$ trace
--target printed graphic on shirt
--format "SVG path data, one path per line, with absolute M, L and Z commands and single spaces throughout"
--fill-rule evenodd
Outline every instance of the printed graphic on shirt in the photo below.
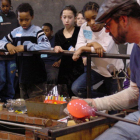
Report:
M 0 18 L 0 22 L 3 22 L 3 19 L 1 15 Z
M 45 37 L 45 41 L 48 42 L 49 41 L 47 37 Z
M 42 38 L 41 42 L 46 42 L 44 41 L 48 42 L 48 38 L 46 37 L 44 38 Z
M 90 39 L 91 41 L 92 37 L 92 31 L 84 30 L 83 31 L 84 36 L 86 39 Z

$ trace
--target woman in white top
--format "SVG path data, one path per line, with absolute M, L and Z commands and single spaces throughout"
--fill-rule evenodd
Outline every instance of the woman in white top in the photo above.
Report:
M 103 54 L 103 52 L 109 53 L 118 54 L 119 54 L 118 50 L 118 46 L 115 43 L 112 38 L 109 34 L 105 32 L 104 24 L 95 24 L 95 19 L 97 15 L 99 9 L 99 5 L 97 3 L 93 2 L 88 2 L 83 8 L 83 13 L 85 18 L 87 22 L 85 23 L 81 26 L 77 41 L 76 47 L 76 51 L 73 56 L 73 60 L 77 61 L 79 58 L 81 53 L 87 51 L 85 52 L 90 52 L 97 53 L 101 58 Z M 98 83 L 103 80 L 105 85 L 106 90 L 108 94 L 112 94 L 116 92 L 118 87 L 117 85 L 117 81 L 114 79 L 112 79 L 112 75 L 110 73 L 107 69 L 108 64 L 112 64 L 117 68 L 118 72 L 119 70 L 124 68 L 124 65 L 122 60 L 120 59 L 100 58 L 91 57 L 91 61 L 92 59 L 91 66 L 92 70 L 91 71 L 91 84 L 92 86 Z M 86 80 L 86 72 L 80 76 L 73 84 L 72 86 L 72 90 L 75 95 L 79 97 L 85 98 L 87 97 Z M 100 97 L 106 95 L 103 93 L 99 93 L 96 91 L 91 87 L 92 97 Z

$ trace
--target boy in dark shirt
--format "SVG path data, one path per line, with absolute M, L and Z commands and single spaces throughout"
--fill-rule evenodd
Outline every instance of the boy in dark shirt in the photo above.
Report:
M 30 4 L 26 3 L 23 3 L 18 6 L 17 11 L 17 15 L 20 26 L 21 27 L 19 27 L 15 29 L 1 40 L 0 41 L 0 49 L 3 50 L 8 50 L 10 54 L 13 54 L 24 51 L 31 51 L 46 50 L 50 50 L 51 48 L 50 44 L 47 37 L 46 37 L 44 33 L 39 26 L 31 25 L 31 22 L 34 16 L 34 12 Z M 30 54 L 22 53 L 24 54 L 19 53 L 18 56 L 18 66 L 19 74 L 20 92 L 21 98 L 27 99 L 28 98 L 34 97 L 41 94 L 44 94 L 46 88 L 44 83 L 46 80 L 46 73 L 45 69 L 44 64 L 39 54 Z
M 62 56 L 58 55 L 59 56 L 46 54 L 41 54 L 41 58 L 42 58 L 45 64 L 46 71 L 47 75 L 47 84 L 54 84 L 56 85 L 58 80 L 58 76 L 60 61 L 61 63 L 60 57 Z M 49 40 L 52 48 L 56 47 L 55 46 L 55 37 L 51 35 L 53 34 L 53 28 L 51 24 L 49 23 L 45 23 L 42 25 L 42 29 Z

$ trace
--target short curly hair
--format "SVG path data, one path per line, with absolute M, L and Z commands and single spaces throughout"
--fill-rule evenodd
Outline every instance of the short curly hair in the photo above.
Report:
M 23 3 L 19 5 L 16 10 L 16 14 L 18 15 L 18 12 L 29 12 L 31 16 L 34 16 L 34 11 L 32 7 L 29 3 Z
M 53 26 L 49 23 L 45 23 L 41 26 L 48 26 L 49 27 L 52 32 L 53 30 Z

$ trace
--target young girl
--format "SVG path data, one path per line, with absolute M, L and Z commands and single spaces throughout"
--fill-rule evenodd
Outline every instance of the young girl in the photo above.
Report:
M 76 21 L 76 25 L 79 27 L 84 23 L 86 22 L 84 17 L 83 16 L 82 11 L 81 11 L 77 13 Z
M 6 55 L 4 52 L 0 52 L 0 96 L 1 100 L 5 102 L 7 99 L 11 99 L 13 98 L 15 93 L 14 86 L 14 82 L 16 69 L 15 56 L 13 55 Z M 15 28 L 18 27 L 18 23 L 17 18 L 15 14 L 15 13 L 10 10 L 12 8 L 11 4 L 11 0 L 2 0 L 1 2 L 0 9 L 1 7 L 0 14 L 0 39 L 1 39 Z
M 88 2 L 83 8 L 83 10 L 84 16 L 87 22 L 82 25 L 80 29 L 76 46 L 76 51 L 73 56 L 73 60 L 77 61 L 79 58 L 82 52 L 89 52 L 96 53 L 101 57 L 103 56 L 103 52 L 109 53 L 118 54 L 118 47 L 115 43 L 112 38 L 109 34 L 105 32 L 104 24 L 95 24 L 95 19 L 97 15 L 99 9 L 99 5 L 97 3 L 93 2 Z M 92 57 L 91 60 L 91 69 L 91 86 L 92 84 L 91 91 L 91 96 L 92 98 L 104 96 L 105 94 L 105 90 L 107 94 L 112 94 L 116 92 L 117 90 L 117 84 L 116 79 L 112 79 L 112 75 L 110 73 L 107 68 L 110 64 L 112 64 L 116 67 L 118 71 L 124 68 L 123 60 L 119 59 L 101 58 L 96 58 Z M 72 85 L 72 90 L 75 95 L 81 97 L 85 98 L 87 97 L 86 80 L 86 73 L 83 73 Z M 100 83 L 98 82 L 104 81 L 105 88 L 104 87 L 103 92 L 100 93 L 94 90 L 93 87 L 94 85 Z
M 65 50 L 70 50 L 68 51 L 74 50 L 76 42 L 77 42 L 77 37 L 80 29 L 79 27 L 75 27 L 75 23 L 76 15 L 77 12 L 74 6 L 72 5 L 70 5 L 63 8 L 60 14 L 61 19 L 64 26 L 64 27 L 55 34 L 55 46 L 54 51 L 58 53 L 61 52 L 63 52 Z M 67 84 L 69 95 L 71 96 L 73 95 L 71 91 L 71 85 L 75 79 L 83 73 L 83 68 L 82 59 L 80 59 L 76 62 L 73 61 L 71 56 L 62 56 L 61 61 L 59 73 L 59 79 L 58 83 L 61 84 Z

